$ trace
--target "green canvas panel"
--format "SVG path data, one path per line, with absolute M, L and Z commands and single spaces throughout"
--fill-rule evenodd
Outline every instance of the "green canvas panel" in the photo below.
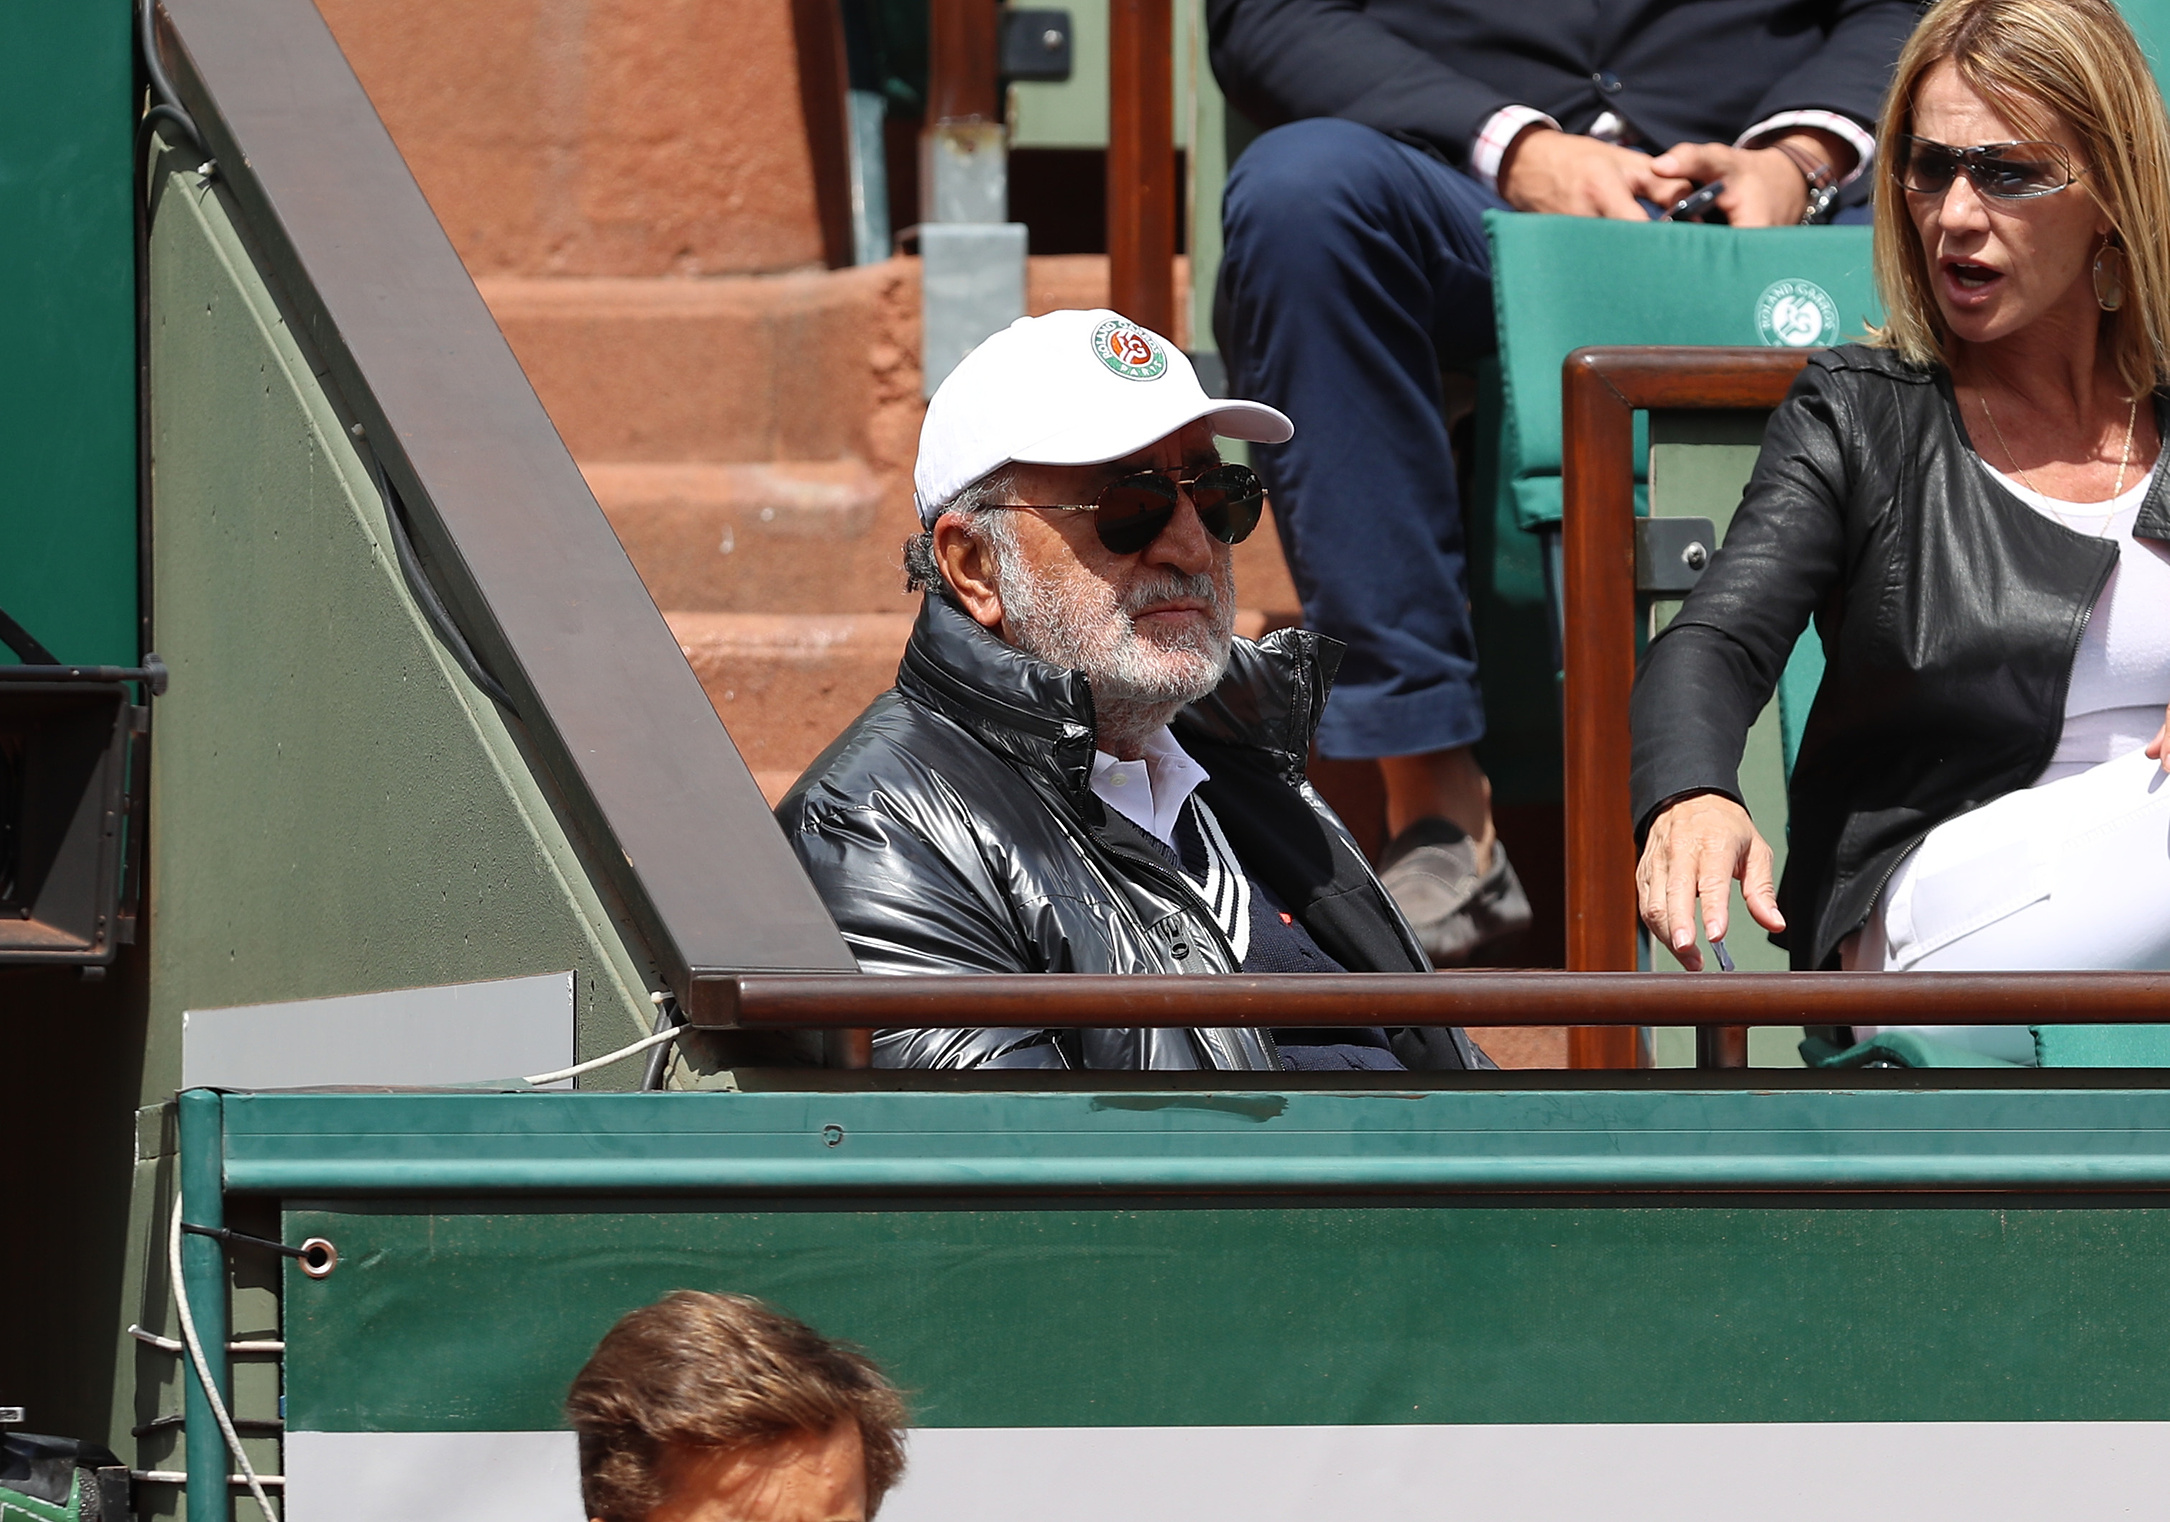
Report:
M 289 1268 L 284 1289 L 289 1430 L 491 1431 L 557 1428 L 568 1382 L 616 1317 L 680 1287 L 750 1292 L 870 1351 L 908 1392 L 923 1427 L 993 1427 L 1456 1423 L 2161 1420 L 2170 1408 L 2170 1212 L 2160 1208 L 1840 1207 L 1827 1204 L 1403 1206 L 1350 1203 L 1143 1208 L 1112 1204 L 743 1204 L 414 1200 L 287 1211 L 286 1239 L 323 1236 L 341 1245 L 340 1268 L 320 1282 Z
M 1526 529 L 1559 521 L 1561 367 L 1570 351 L 1591 345 L 1827 345 L 1859 336 L 1879 314 L 1870 267 L 1870 234 L 1866 227 L 1739 230 L 1698 225 L 1645 224 L 1491 211 L 1484 218 L 1494 260 L 1494 293 L 1502 371 L 1502 485 L 1514 498 L 1516 519 Z
M 137 664 L 136 355 L 131 137 L 137 110 L 132 17 L 129 0 L 72 0 L 65 4 L 11 6 L 0 61 L 0 185 L 5 187 L 7 237 L 0 239 L 0 284 L 10 295 L 0 312 L 0 473 L 0 604 L 65 663 Z
M 2044 1068 L 2135 1068 L 2170 1067 L 2170 1025 L 2123 1026 L 2078 1025 L 2037 1027 L 2034 1031 L 2037 1063 Z
M 172 690 L 158 701 L 150 812 L 151 1019 L 142 1054 L 143 1103 L 161 1100 L 178 1082 L 183 1011 L 574 970 L 578 1055 L 607 1053 L 648 1029 L 653 973 L 595 884 L 507 720 L 465 677 L 433 636 L 397 569 L 381 496 L 227 210 L 226 191 L 197 179 L 190 155 L 170 154 L 157 207 L 151 273 L 157 642 L 173 670 Z M 638 1063 L 599 1072 L 600 1086 L 638 1082 Z

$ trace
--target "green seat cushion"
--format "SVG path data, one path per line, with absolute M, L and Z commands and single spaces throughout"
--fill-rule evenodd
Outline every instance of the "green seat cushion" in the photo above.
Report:
M 1890 1031 L 1843 1049 L 1817 1037 L 1809 1037 L 1800 1043 L 1801 1054 L 1809 1066 L 1825 1069 L 1844 1069 L 1877 1066 L 1912 1068 L 2014 1068 L 2020 1065 L 1910 1031 Z
M 2037 1062 L 2044 1067 L 2170 1067 L 2170 1025 L 2063 1025 L 2034 1027 Z
M 1799 638 L 1781 674 L 1777 690 L 1785 775 L 1790 781 L 1808 714 L 1824 674 L 1825 660 L 1820 637 L 1812 623 Z
M 1860 337 L 1881 312 L 1874 293 L 1867 227 L 1742 230 L 1692 224 L 1640 223 L 1491 211 L 1484 218 L 1493 256 L 1495 312 L 1500 345 L 1499 486 L 1510 497 L 1515 522 L 1525 530 L 1557 523 L 1561 512 L 1561 369 L 1567 354 L 1591 345 L 1822 346 Z

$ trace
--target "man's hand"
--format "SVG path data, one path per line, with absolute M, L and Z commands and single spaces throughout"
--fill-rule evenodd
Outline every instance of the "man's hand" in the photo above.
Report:
M 1503 157 L 1497 180 L 1499 192 L 1516 210 L 1643 221 L 1650 216 L 1637 197 L 1668 207 L 1692 188 L 1686 180 L 1659 170 L 1649 155 L 1535 124 L 1518 135 Z
M 1736 228 L 1798 225 L 1808 205 L 1809 186 L 1797 162 L 1775 144 L 1753 149 L 1738 149 L 1715 143 L 1677 145 L 1651 162 L 1654 172 L 1682 177 L 1699 185 L 1723 179 L 1726 187 L 1716 203 Z M 1852 149 L 1833 134 L 1812 128 L 1787 133 L 1777 141 L 1789 144 L 1813 160 L 1830 165 L 1836 179 L 1849 173 L 1855 156 Z
M 1750 917 L 1769 931 L 1786 928 L 1775 898 L 1773 853 L 1754 828 L 1744 807 L 1721 794 L 1698 794 L 1664 809 L 1653 823 L 1637 871 L 1639 912 L 1652 934 L 1688 971 L 1701 971 L 1702 957 L 1695 940 L 1697 902 L 1705 935 L 1714 942 L 1727 936 L 1730 881 L 1739 878 Z

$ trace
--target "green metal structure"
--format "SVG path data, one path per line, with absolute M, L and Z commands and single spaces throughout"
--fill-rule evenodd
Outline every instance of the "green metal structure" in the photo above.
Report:
M 1552 1431 L 1570 1446 L 1584 1429 L 1776 1428 L 1807 1453 L 1840 1431 L 1863 1449 L 2015 1423 L 2122 1424 L 2134 1461 L 2162 1441 L 2170 1350 L 2153 1306 L 2166 1291 L 2170 1118 L 2159 1090 L 2128 1087 L 1916 1088 L 1903 1076 L 1816 1089 L 1679 1091 L 1618 1080 L 1564 1093 L 1508 1086 L 1357 1093 L 1296 1090 L 959 1093 L 872 1087 L 737 1095 L 183 1095 L 183 1173 L 215 1155 L 228 1203 L 339 1249 L 339 1267 L 320 1279 L 289 1265 L 282 1285 L 288 1477 L 300 1506 L 321 1481 L 315 1454 L 393 1462 L 422 1436 L 479 1453 L 519 1432 L 548 1443 L 566 1383 L 616 1316 L 682 1285 L 750 1291 L 870 1348 L 913 1394 L 925 1472 L 900 1495 L 900 1515 L 1068 1515 L 1058 1490 L 1106 1498 L 1113 1482 L 1070 1472 L 1026 1493 L 965 1498 L 957 1466 L 980 1433 L 1033 1452 L 1089 1428 L 1112 1462 L 1189 1433 L 1207 1458 L 1224 1429 L 1271 1429 L 1283 1442 L 1361 1444 L 1383 1427 L 1417 1443 L 1479 1429 Z M 1227 1515 L 1288 1515 L 1273 1493 L 1286 1476 L 1227 1475 Z M 1846 1494 L 1842 1464 L 1803 1496 Z M 207 1261 L 191 1292 L 215 1299 L 220 1275 Z M 1676 1515 L 1719 1515 L 1705 1494 Z
M 24 229 L 6 253 L 19 288 L 0 441 L 20 490 L 0 507 L 0 600 L 67 659 L 131 665 L 155 644 L 173 677 L 153 707 L 144 933 L 103 975 L 0 965 L 0 1105 L 16 1145 L 0 1284 L 1 1399 L 127 1456 L 140 1517 L 248 1518 L 211 1393 L 238 1419 L 242 1453 L 305 1522 L 579 1517 L 558 1403 L 573 1372 L 615 1317 L 678 1286 L 750 1291 L 874 1351 L 912 1396 L 914 1471 L 885 1517 L 1633 1516 L 2107 1515 L 2151 1501 L 2169 1455 L 2170 1102 L 2155 1070 L 1787 1073 L 1791 1035 L 1759 1032 L 1762 1072 L 1209 1077 L 909 1075 L 765 1066 L 702 1034 L 675 1079 L 706 1092 L 632 1093 L 638 1062 L 595 1070 L 571 1093 L 500 1081 L 426 1091 L 178 1091 L 191 1014 L 345 996 L 569 972 L 573 1052 L 607 1054 L 677 1008 L 721 1029 L 739 972 L 851 972 L 850 958 L 314 9 L 303 0 L 165 0 L 156 29 L 176 108 L 131 166 L 140 85 L 126 5 L 91 1 L 20 17 L 0 138 Z M 1659 416 L 1651 422 L 1653 511 L 1725 518 L 1753 451 L 1753 420 Z M 1177 73 L 1203 214 L 1217 136 L 1193 6 Z M 1784 736 L 1769 717 L 1751 744 L 1754 795 L 1782 790 Z M 185 1292 L 212 1381 L 186 1374 L 176 1288 Z M 265 1249 L 317 1238 L 337 1249 L 328 1273 Z M 1021 131 L 1064 142 L 1059 116 L 1020 97 Z M 129 195 L 146 188 L 140 314 Z

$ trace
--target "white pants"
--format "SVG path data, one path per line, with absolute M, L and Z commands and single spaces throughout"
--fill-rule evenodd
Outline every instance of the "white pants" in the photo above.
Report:
M 1858 941 L 1842 960 L 1849 971 L 2170 970 L 2170 781 L 2157 761 L 2137 751 L 2059 781 L 2009 794 L 1933 829 L 1889 881 Z M 2025 1027 L 1908 1027 L 2006 1060 L 2033 1062 L 2032 1037 Z M 1888 1027 L 1855 1027 L 1862 1040 Z

